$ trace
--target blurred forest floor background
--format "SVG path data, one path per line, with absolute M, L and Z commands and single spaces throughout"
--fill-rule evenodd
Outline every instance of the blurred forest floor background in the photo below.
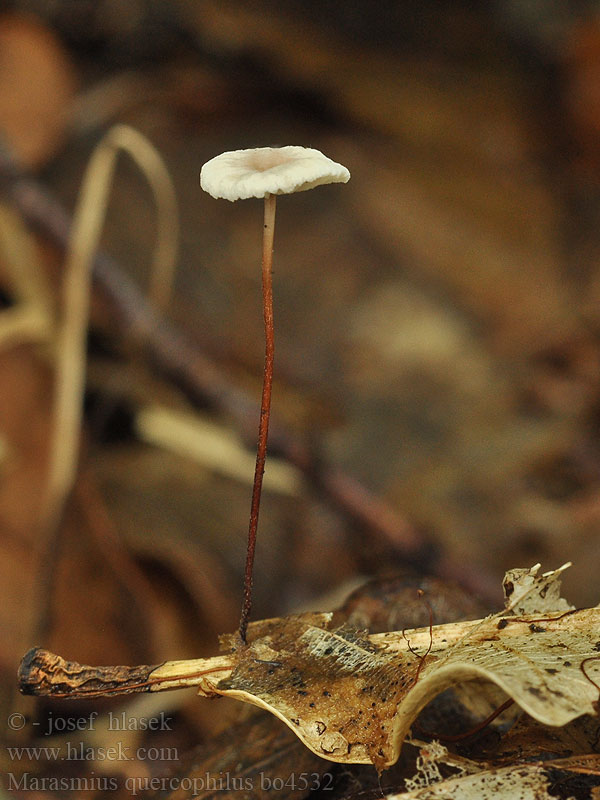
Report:
M 276 347 L 272 478 L 263 497 L 256 564 L 254 619 L 339 601 L 362 579 L 412 569 L 458 580 L 497 606 L 504 569 L 541 562 L 547 570 L 573 560 L 564 595 L 579 606 L 598 603 L 600 478 L 600 5 L 590 2 L 272 2 L 268 0 L 95 2 L 25 0 L 4 5 L 0 18 L 0 325 L 0 584 L 2 707 L 33 707 L 15 696 L 14 675 L 20 656 L 35 643 L 84 663 L 151 663 L 214 653 L 217 634 L 237 627 L 264 350 L 260 304 L 261 201 L 230 204 L 202 193 L 198 176 L 203 162 L 228 149 L 291 144 L 315 147 L 350 169 L 351 182 L 281 199 L 274 252 Z M 40 573 L 37 533 L 53 419 L 54 332 L 60 318 L 63 250 L 51 231 L 56 210 L 45 191 L 72 213 L 87 160 L 101 136 L 117 121 L 143 132 L 162 154 L 176 186 L 182 242 L 167 320 L 188 345 L 168 351 L 162 324 L 131 325 L 146 289 L 157 221 L 148 187 L 125 155 L 121 159 L 101 244 L 114 260 L 97 277 L 93 294 L 81 469 L 49 560 Z M 223 726 L 224 711 L 192 699 L 180 708 L 179 737 L 188 745 Z M 40 315 L 38 328 L 14 328 L 11 315 L 24 306 Z M 140 296 L 127 294 L 128 278 L 140 286 Z M 45 616 L 44 641 L 31 640 Z

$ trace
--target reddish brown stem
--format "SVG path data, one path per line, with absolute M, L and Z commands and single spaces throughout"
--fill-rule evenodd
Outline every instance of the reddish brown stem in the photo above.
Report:
M 276 202 L 276 195 L 266 194 L 264 203 L 263 251 L 262 256 L 262 289 L 265 342 L 266 343 L 258 441 L 251 505 L 244 584 L 244 590 L 239 632 L 242 642 L 246 644 L 246 635 L 252 603 L 253 568 L 258 522 L 261 495 L 267 448 L 273 374 L 274 352 L 274 333 L 272 283 L 272 263 Z

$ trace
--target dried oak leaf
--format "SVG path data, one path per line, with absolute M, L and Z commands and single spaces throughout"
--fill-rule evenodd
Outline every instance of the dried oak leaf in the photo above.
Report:
M 174 772 L 163 783 L 169 787 L 178 786 L 173 792 L 157 792 L 156 799 L 177 800 L 190 794 L 183 787 L 191 787 L 203 799 L 237 800 L 242 789 L 248 798 L 263 797 L 275 786 L 278 798 L 312 796 L 318 788 L 331 800 L 346 796 L 349 791 L 366 793 L 371 789 L 380 791 L 377 774 L 371 765 L 349 768 L 326 761 L 307 749 L 294 733 L 271 714 L 246 704 L 237 704 L 236 716 L 227 729 L 181 757 Z M 424 624 L 428 621 L 428 609 L 416 591 L 424 591 L 439 623 L 481 615 L 481 606 L 464 590 L 453 584 L 433 578 L 424 578 L 409 572 L 371 581 L 355 589 L 335 614 L 336 623 L 367 629 L 371 633 Z M 385 786 L 403 786 L 402 778 L 406 767 L 401 759 L 385 776 Z M 402 752 L 409 764 L 411 747 Z
M 446 688 L 465 682 L 484 680 L 496 685 L 533 718 L 546 725 L 561 726 L 585 714 L 596 714 L 600 675 L 599 607 L 572 611 L 514 616 L 510 605 L 502 613 L 483 619 L 412 630 L 369 635 L 346 626 L 334 627 L 332 613 L 302 615 L 254 623 L 249 630 L 249 643 L 242 647 L 234 636 L 223 639 L 228 652 L 212 659 L 170 662 L 149 670 L 141 685 L 150 692 L 197 684 L 200 694 L 228 696 L 267 709 L 291 728 L 309 749 L 323 758 L 340 763 L 372 763 L 380 770 L 396 762 L 412 723 L 425 705 Z M 64 685 L 64 670 L 55 660 L 49 677 L 50 654 L 41 651 L 28 654 L 28 667 L 21 672 L 22 689 L 31 693 L 52 693 L 52 686 Z M 561 569 L 543 576 L 526 590 L 531 597 L 544 597 L 559 578 Z M 30 680 L 34 665 L 46 683 Z M 524 602 L 523 580 L 518 576 L 519 599 Z M 78 695 L 85 694 L 85 685 L 77 687 Z
M 582 670 L 585 661 L 598 657 L 596 632 L 600 619 L 600 609 L 587 609 L 565 616 L 545 619 L 542 628 L 534 617 L 511 618 L 511 624 L 503 626 L 504 617 L 434 627 L 431 650 L 423 662 L 408 647 L 424 656 L 429 646 L 429 630 L 382 634 L 364 637 L 343 629 L 331 631 L 300 618 L 266 624 L 263 635 L 238 654 L 233 672 L 214 685 L 212 691 L 262 706 L 283 720 L 314 752 L 333 761 L 349 763 L 374 763 L 379 769 L 395 762 L 408 730 L 421 709 L 441 691 L 459 682 L 484 678 L 499 686 L 534 718 L 547 725 L 562 725 L 583 714 L 592 714 L 599 691 Z M 586 672 L 592 678 L 598 661 L 585 662 Z

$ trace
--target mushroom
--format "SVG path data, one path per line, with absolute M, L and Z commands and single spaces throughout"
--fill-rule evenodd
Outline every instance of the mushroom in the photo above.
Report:
M 245 644 L 252 599 L 252 577 L 261 492 L 266 456 L 271 400 L 274 351 L 273 299 L 272 294 L 272 262 L 276 201 L 276 196 L 310 189 L 323 184 L 348 182 L 350 175 L 349 171 L 317 150 L 298 146 L 287 146 L 278 148 L 257 148 L 226 152 L 210 160 L 202 167 L 200 179 L 202 188 L 215 198 L 233 201 L 250 198 L 264 198 L 264 215 L 262 265 L 262 291 L 265 340 L 266 344 L 257 452 L 251 504 L 242 609 L 239 630 L 240 640 Z

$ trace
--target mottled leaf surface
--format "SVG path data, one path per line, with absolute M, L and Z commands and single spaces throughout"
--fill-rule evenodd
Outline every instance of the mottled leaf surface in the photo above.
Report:
M 474 679 L 484 679 L 497 685 L 532 717 L 547 725 L 563 725 L 583 714 L 594 714 L 598 693 L 594 676 L 600 675 L 599 643 L 600 609 L 594 608 L 544 617 L 496 616 L 482 620 L 433 627 L 431 638 L 429 629 L 366 636 L 344 628 L 327 630 L 329 615 L 289 618 L 256 625 L 252 633 L 259 635 L 244 649 L 234 653 L 236 664 L 231 674 L 215 685 L 215 691 L 267 708 L 284 721 L 317 754 L 334 761 L 349 763 L 373 763 L 380 768 L 396 761 L 404 738 L 422 707 L 447 687 Z

